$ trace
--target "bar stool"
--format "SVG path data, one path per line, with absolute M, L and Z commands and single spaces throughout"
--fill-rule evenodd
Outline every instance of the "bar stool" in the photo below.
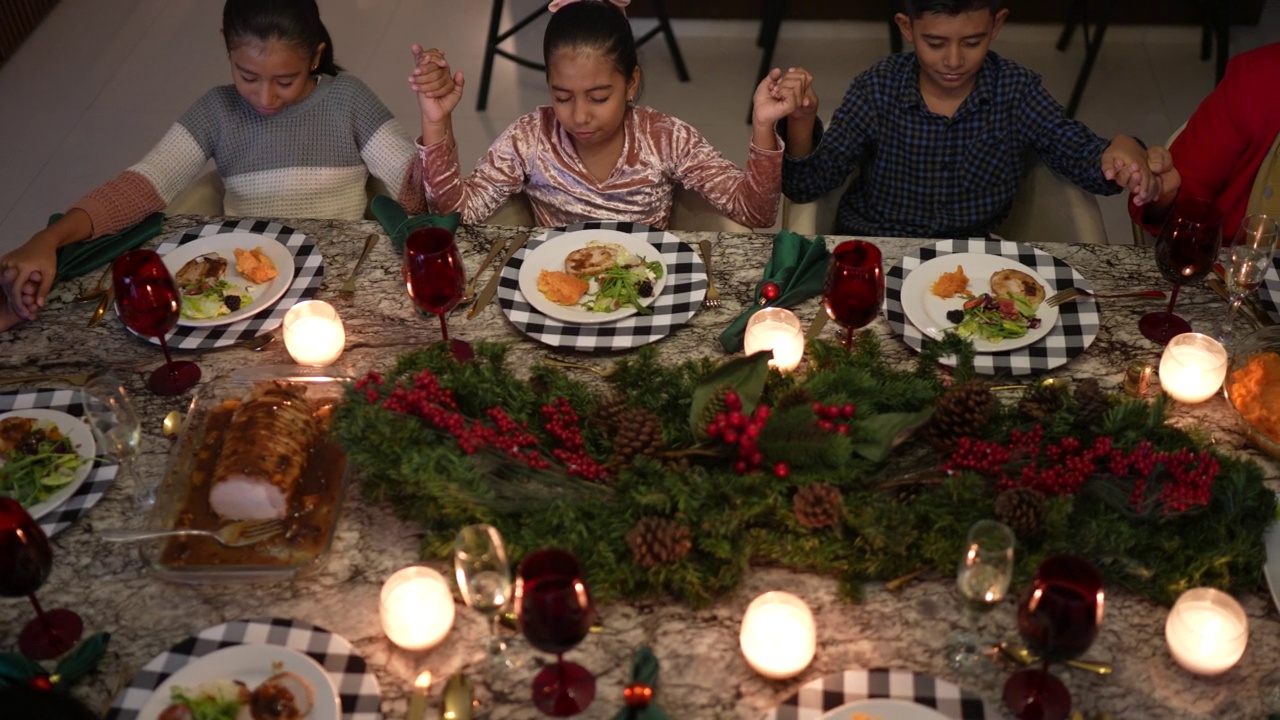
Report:
M 530 69 L 545 71 L 545 65 L 516 55 L 498 46 L 550 10 L 545 4 L 504 31 L 500 27 L 505 0 L 493 0 L 477 103 L 477 112 L 486 110 L 494 59 L 498 55 Z M 671 26 L 664 0 L 651 0 L 658 25 L 636 39 L 637 47 L 660 34 L 664 36 L 680 81 L 688 82 L 690 78 Z

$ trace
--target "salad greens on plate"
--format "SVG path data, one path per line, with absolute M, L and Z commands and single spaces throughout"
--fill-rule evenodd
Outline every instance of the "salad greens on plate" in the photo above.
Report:
M 590 279 L 591 286 L 580 305 L 585 309 L 592 312 L 612 312 L 623 307 L 633 307 L 641 314 L 652 314 L 653 310 L 643 304 L 643 300 L 650 298 L 654 293 L 655 282 L 663 276 L 665 269 L 661 261 L 646 261 L 641 257 L 636 265 L 623 265 L 624 258 L 620 257 L 618 265 Z
M 954 331 L 962 337 L 977 337 L 996 344 L 1002 340 L 1024 337 L 1028 331 L 1040 327 L 1041 320 L 1036 315 L 1036 309 L 1025 296 L 1011 293 L 998 297 L 988 293 L 977 295 L 961 295 L 965 300 L 962 309 L 947 311 L 947 320 L 956 324 Z
M 77 471 L 88 459 L 81 456 L 68 438 L 51 422 L 31 422 L 29 429 L 11 442 L 0 443 L 6 449 L 0 453 L 0 494 L 12 497 L 25 507 L 31 507 L 49 498 L 61 488 L 74 480 Z M 24 418 L 11 418 L 10 423 L 14 420 L 27 420 Z

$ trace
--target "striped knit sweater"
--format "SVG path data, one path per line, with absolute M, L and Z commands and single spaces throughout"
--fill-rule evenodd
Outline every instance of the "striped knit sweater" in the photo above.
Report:
M 304 100 L 272 116 L 262 116 L 229 85 L 213 88 L 192 106 L 141 161 L 83 197 L 74 206 L 90 214 L 95 238 L 133 225 L 152 212 L 159 211 L 201 173 L 208 159 L 214 159 L 225 186 L 224 213 L 229 216 L 286 218 L 359 219 L 367 204 L 365 185 L 370 173 L 391 189 L 397 189 L 397 199 L 411 214 L 426 211 L 420 167 L 414 147 L 388 109 L 362 81 L 346 73 L 335 76 L 320 75 L 318 84 Z

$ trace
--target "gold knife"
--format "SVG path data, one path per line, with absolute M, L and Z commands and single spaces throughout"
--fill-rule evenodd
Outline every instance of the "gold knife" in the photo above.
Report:
M 495 239 L 489 251 L 478 267 L 471 280 L 465 288 L 462 302 L 469 302 L 474 299 L 477 285 L 480 278 L 486 270 L 490 267 L 497 256 L 503 248 L 503 243 Z
M 1277 324 L 1267 311 L 1258 304 L 1252 297 L 1246 296 L 1241 306 L 1240 310 L 1255 327 L 1263 327 Z M 1225 277 L 1225 270 L 1221 263 L 1215 263 L 1212 275 L 1206 278 L 1206 284 L 1222 298 L 1230 302 L 1230 293 L 1227 287 Z
M 528 233 L 522 233 L 516 236 L 502 259 L 499 267 L 482 290 L 473 306 L 467 313 L 466 318 L 472 318 L 491 301 L 496 294 L 502 272 L 516 253 L 525 245 L 528 239 Z
M 824 306 L 820 304 L 819 311 L 812 321 L 805 335 L 805 342 L 808 343 L 818 338 L 828 319 L 828 316 Z

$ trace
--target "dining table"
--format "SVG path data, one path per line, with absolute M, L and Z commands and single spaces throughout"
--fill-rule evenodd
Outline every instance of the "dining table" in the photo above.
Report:
M 161 429 L 166 414 L 188 408 L 192 394 L 165 398 L 146 391 L 145 376 L 164 361 L 159 347 L 129 334 L 112 311 L 95 327 L 86 326 L 94 304 L 75 300 L 99 279 L 97 271 L 55 286 L 37 320 L 0 333 L 0 384 L 8 377 L 111 371 L 123 379 L 143 422 L 136 482 L 122 475 L 89 512 L 52 538 L 54 570 L 38 594 L 45 607 L 69 607 L 82 615 L 86 632 L 110 632 L 107 655 L 71 692 L 102 714 L 145 664 L 176 642 L 211 626 L 244 618 L 286 618 L 318 626 L 347 639 L 377 681 L 381 717 L 405 719 L 415 679 L 423 669 L 433 673 L 428 717 L 439 717 L 442 687 L 453 674 L 463 672 L 475 688 L 475 716 L 503 720 L 539 717 L 528 696 L 535 670 L 552 659 L 511 635 L 515 669 L 494 667 L 485 656 L 488 620 L 459 602 L 453 628 L 440 646 L 418 653 L 397 648 L 385 635 L 379 620 L 379 590 L 397 569 L 420 562 L 421 530 L 386 503 L 363 497 L 358 480 L 350 488 L 326 563 L 307 577 L 263 583 L 181 583 L 156 578 L 133 545 L 106 543 L 96 535 L 101 528 L 135 526 L 146 510 L 139 485 L 156 482 L 166 471 L 172 442 Z M 633 651 L 648 645 L 661 665 L 654 698 L 672 718 L 752 720 L 763 717 L 804 684 L 851 669 L 889 668 L 954 683 L 984 700 L 987 718 L 1010 717 L 1000 697 L 1013 666 L 993 658 L 959 674 L 948 666 L 942 640 L 964 617 L 953 575 L 927 573 L 902 584 L 869 583 L 858 603 L 841 598 L 836 578 L 775 567 L 755 567 L 734 592 L 701 609 L 661 596 L 602 604 L 597 628 L 566 656 L 597 676 L 597 698 L 578 718 L 613 718 L 623 707 Z M 1237 596 L 1248 617 L 1248 647 L 1237 665 L 1218 677 L 1193 676 L 1173 662 L 1164 637 L 1168 607 L 1123 590 L 1108 591 L 1101 629 L 1085 657 L 1115 666 L 1108 676 L 1054 665 L 1085 718 L 1166 719 L 1263 718 L 1263 678 L 1280 667 L 1280 618 L 1265 585 Z M 327 372 L 353 377 L 390 368 L 400 355 L 442 340 L 437 319 L 419 314 L 407 294 L 398 256 L 385 230 L 374 221 L 274 219 L 314 240 L 323 258 L 324 275 L 315 296 L 336 306 L 345 330 L 345 351 Z M 728 359 L 717 338 L 729 323 L 751 305 L 774 239 L 772 233 L 673 232 L 688 244 L 711 241 L 712 279 L 723 299 L 654 343 L 661 363 L 677 363 L 693 358 Z M 739 632 L 745 608 L 757 594 L 781 588 L 802 597 L 812 610 L 816 624 L 817 654 L 804 672 L 790 680 L 769 680 L 750 669 L 739 650 Z M 1000 380 L 1014 385 L 1048 378 L 1097 379 L 1106 390 L 1118 390 L 1135 360 L 1157 366 L 1163 349 L 1140 335 L 1138 317 L 1164 304 L 1158 298 L 1099 299 L 1100 328 L 1087 350 L 1053 370 Z M 510 372 L 522 375 L 549 357 L 605 368 L 632 350 L 586 352 L 552 347 L 517 332 L 495 300 L 469 318 L 465 305 L 449 317 L 449 336 L 467 341 L 508 343 Z M 1084 275 L 1098 292 L 1166 287 L 1149 247 L 1039 244 L 1029 241 Z M 1170 423 L 1200 428 L 1218 450 L 1260 462 L 1270 488 L 1280 490 L 1277 462 L 1252 446 L 1221 393 L 1200 405 L 1171 404 Z M 173 352 L 200 365 L 204 384 L 245 367 L 293 364 L 283 341 L 256 351 L 240 346 Z M 463 224 L 455 235 L 469 277 L 494 244 L 540 229 Z M 1183 288 L 1176 310 L 1196 328 L 1216 328 L 1226 311 L 1224 302 L 1199 282 Z M 0 650 L 12 650 L 31 610 L 23 599 L 1 599 Z M 891 365 L 909 367 L 917 354 L 894 333 L 883 313 L 870 325 Z M 1016 603 L 1006 599 L 982 619 L 980 627 L 990 636 L 1017 639 Z M 929 239 L 875 238 L 886 269 Z M 167 217 L 160 240 L 222 218 L 183 215 Z M 338 294 L 371 233 L 379 236 L 349 296 Z M 0 391 L 75 387 L 53 377 L 1 386 Z M 824 310 L 818 296 L 793 308 L 805 325 Z M 586 382 L 603 384 L 593 372 L 566 369 Z M 820 336 L 835 343 L 837 325 L 829 323 Z M 446 560 L 428 559 L 427 563 L 452 576 Z M 832 247 L 845 238 L 826 237 Z

